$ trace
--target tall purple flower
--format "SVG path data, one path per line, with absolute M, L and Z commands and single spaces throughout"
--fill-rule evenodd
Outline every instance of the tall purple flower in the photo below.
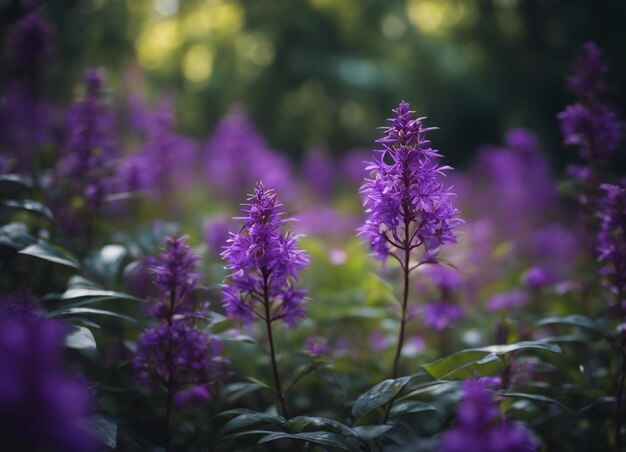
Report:
M 398 378 L 399 361 L 404 341 L 404 331 L 407 318 L 407 307 L 409 287 L 409 272 L 423 263 L 436 261 L 438 252 L 443 245 L 456 242 L 455 227 L 460 221 L 456 216 L 458 212 L 451 203 L 452 193 L 444 187 L 441 179 L 448 167 L 439 166 L 438 159 L 442 156 L 432 148 L 425 134 L 434 129 L 424 127 L 422 118 L 414 119 L 408 103 L 402 102 L 394 111 L 396 117 L 389 119 L 391 126 L 385 128 L 384 137 L 376 141 L 383 147 L 375 151 L 378 155 L 367 167 L 371 177 L 365 179 L 360 191 L 365 197 L 364 203 L 367 217 L 364 225 L 359 228 L 359 234 L 365 237 L 370 244 L 374 255 L 385 262 L 390 255 L 399 262 L 404 276 L 404 286 L 399 337 L 393 367 L 392 378 Z M 411 256 L 421 250 L 421 256 L 416 264 L 411 264 Z M 391 406 L 387 410 L 387 417 Z
M 65 374 L 62 369 L 62 353 L 65 337 L 65 329 L 61 323 L 40 318 L 29 311 L 26 316 L 24 310 L 31 302 L 0 299 L 0 304 L 20 305 L 19 312 L 8 310 L 0 311 L 0 390 L 0 445 L 6 450 L 96 451 L 97 441 L 89 426 L 90 398 L 84 386 L 80 381 Z
M 298 272 L 307 266 L 309 261 L 307 253 L 297 248 L 299 237 L 288 232 L 283 234 L 280 229 L 289 219 L 281 218 L 284 213 L 274 191 L 259 183 L 255 189 L 255 193 L 248 198 L 249 203 L 244 205 L 245 216 L 234 218 L 245 222 L 239 233 L 231 234 L 228 247 L 220 254 L 227 262 L 227 268 L 231 271 L 229 283 L 223 285 L 224 299 L 224 306 L 228 315 L 249 322 L 256 316 L 264 318 L 266 314 L 258 310 L 265 308 L 264 304 L 271 303 L 268 321 L 282 320 L 293 328 L 304 315 L 303 306 L 305 291 L 297 286 Z M 262 299 L 264 293 L 269 300 Z
M 194 301 L 192 294 L 201 275 L 195 271 L 199 258 L 193 254 L 186 242 L 187 237 L 174 237 L 167 237 L 165 248 L 158 259 L 154 260 L 150 268 L 154 276 L 154 284 L 158 290 L 158 295 L 153 301 L 150 311 L 156 321 L 155 325 L 144 331 L 138 339 L 137 352 L 133 362 L 140 383 L 155 383 L 166 389 L 167 397 L 166 407 L 167 441 L 170 442 L 170 414 L 173 403 L 191 400 L 204 393 L 204 402 L 208 401 L 214 393 L 214 389 L 223 379 L 223 360 L 220 356 L 222 345 L 214 336 L 195 327 L 195 320 L 203 317 L 206 305 L 198 307 Z
M 256 317 L 262 318 L 266 325 L 270 349 L 271 360 L 277 394 L 280 402 L 283 414 L 287 416 L 285 403 L 276 362 L 272 330 L 272 323 L 281 319 L 292 328 L 304 317 L 304 304 L 305 291 L 296 285 L 299 271 L 308 266 L 309 258 L 305 252 L 297 248 L 299 236 L 281 232 L 280 228 L 289 220 L 281 218 L 283 214 L 275 192 L 259 182 L 244 209 L 245 216 L 236 218 L 244 222 L 242 229 L 237 233 L 231 235 L 228 246 L 221 255 L 227 262 L 227 268 L 231 271 L 228 282 L 223 285 L 223 303 L 228 316 L 249 322 Z
M 215 130 L 205 147 L 205 157 L 206 161 L 205 172 L 207 182 L 214 191 L 217 196 L 233 200 L 240 199 L 254 183 L 262 179 L 267 187 L 283 193 L 291 199 L 295 198 L 296 189 L 290 176 L 292 171 L 289 162 L 285 157 L 269 147 L 266 141 L 253 124 L 245 109 L 237 105 L 232 107 L 217 125 Z
M 615 154 L 623 135 L 623 124 L 619 119 L 616 111 L 605 102 L 603 96 L 607 90 L 607 85 L 604 78 L 608 69 L 604 61 L 602 52 L 597 45 L 588 41 L 583 48 L 583 52 L 579 57 L 575 64 L 573 73 L 568 78 L 568 86 L 576 97 L 576 103 L 567 107 L 564 111 L 558 114 L 565 144 L 577 147 L 583 160 L 592 167 L 598 167 L 607 164 L 608 160 Z
M 534 451 L 538 450 L 538 445 L 525 427 L 499 419 L 497 407 L 493 403 L 491 390 L 487 389 L 484 381 L 471 379 L 463 382 L 463 398 L 457 408 L 457 418 L 458 424 L 453 428 L 442 435 L 439 445 L 439 451 L 448 452 L 463 450 L 469 452 L 513 452 Z
M 424 251 L 426 259 L 431 260 L 436 256 L 442 245 L 456 242 L 454 227 L 459 221 L 456 217 L 458 211 L 452 206 L 451 199 L 453 194 L 444 188 L 441 178 L 450 167 L 440 166 L 437 161 L 441 156 L 438 152 L 430 147 L 430 142 L 426 137 L 426 133 L 435 129 L 423 127 L 423 118 L 414 119 L 408 103 L 402 102 L 397 109 L 392 110 L 396 116 L 388 120 L 393 124 L 385 129 L 385 136 L 377 141 L 383 148 L 375 151 L 379 154 L 367 167 L 371 177 L 366 179 L 360 190 L 365 197 L 364 204 L 368 218 L 359 231 L 370 243 L 374 254 L 383 260 L 398 250 L 410 251 L 421 247 Z

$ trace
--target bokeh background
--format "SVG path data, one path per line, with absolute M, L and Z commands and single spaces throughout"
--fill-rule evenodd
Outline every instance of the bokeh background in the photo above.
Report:
M 517 125 L 536 131 L 555 171 L 560 172 L 575 156 L 563 148 L 556 115 L 571 99 L 563 80 L 583 42 L 591 39 L 604 49 L 611 67 L 610 78 L 614 85 L 626 78 L 626 59 L 620 58 L 626 38 L 626 2 L 610 0 L 301 0 L 248 1 L 244 0 L 60 0 L 41 2 L 56 30 L 55 56 L 47 79 L 60 101 L 67 99 L 85 67 L 105 67 L 112 96 L 125 96 L 131 90 L 153 99 L 170 93 L 175 102 L 179 130 L 202 140 L 209 135 L 218 119 L 235 103 L 244 104 L 271 146 L 298 160 L 310 146 L 322 146 L 335 155 L 360 147 L 370 148 L 382 120 L 402 98 L 410 102 L 420 115 L 429 116 L 428 123 L 441 128 L 432 138 L 449 163 L 462 167 L 482 143 L 500 143 L 504 131 Z M 3 41 L 12 24 L 24 13 L 21 2 L 0 0 L 0 37 Z M 626 106 L 625 91 L 614 90 L 611 96 L 617 106 Z

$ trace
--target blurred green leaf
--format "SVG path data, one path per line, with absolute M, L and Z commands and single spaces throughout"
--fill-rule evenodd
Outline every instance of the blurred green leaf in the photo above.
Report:
M 338 421 L 329 418 L 309 416 L 298 416 L 288 421 L 288 427 L 290 431 L 300 432 L 312 426 L 316 430 L 324 429 L 337 433 L 345 437 L 352 436 L 358 436 L 354 429 Z
M 383 435 L 393 428 L 393 425 L 383 424 L 385 425 L 376 425 L 358 426 L 354 429 L 360 437 L 366 441 L 370 441 L 375 439 Z
M 50 209 L 42 203 L 38 201 L 34 200 L 27 199 L 23 199 L 17 200 L 12 199 L 0 201 L 0 206 L 8 210 L 21 210 L 38 214 L 52 221 L 53 219 L 53 215 Z
M 521 392 L 507 391 L 497 391 L 496 394 L 503 397 L 518 398 L 535 401 L 553 404 L 558 406 L 570 414 L 571 411 L 566 405 L 559 401 L 555 399 L 545 396 L 538 394 Z
M 289 439 L 315 443 L 323 446 L 332 447 L 343 450 L 355 450 L 340 436 L 332 432 L 321 431 L 317 432 L 293 433 L 276 432 L 269 434 L 259 440 L 257 444 L 263 444 L 282 439 Z
M 411 377 L 402 377 L 395 380 L 390 379 L 379 383 L 363 394 L 357 399 L 352 409 L 352 414 L 357 420 L 364 415 L 373 410 L 385 404 L 395 397 L 404 387 L 409 381 Z
M 286 419 L 280 415 L 272 414 L 250 410 L 242 410 L 232 410 L 229 412 L 221 413 L 221 415 L 227 415 L 231 413 L 239 413 L 238 415 L 228 421 L 221 431 L 224 434 L 250 426 L 265 425 L 274 425 L 282 427 L 286 425 Z
M 47 242 L 41 240 L 37 243 L 29 246 L 18 252 L 21 254 L 28 255 L 52 262 L 78 269 L 79 265 L 78 260 L 69 252 L 59 247 Z
M 70 348 L 81 350 L 91 353 L 95 353 L 97 350 L 96 342 L 92 332 L 88 328 L 72 325 L 70 331 L 66 337 L 66 346 Z
M 9 184 L 16 185 L 20 186 L 25 189 L 32 189 L 32 182 L 30 179 L 18 174 L 0 174 L 0 184 Z
M 104 444 L 111 449 L 115 449 L 117 445 L 117 423 L 113 420 L 107 417 L 101 416 L 94 416 L 92 419 L 92 423 L 95 431 L 101 439 Z
M 394 404 L 390 411 L 390 416 L 392 417 L 410 414 L 430 411 L 437 412 L 436 408 L 429 404 L 417 401 L 411 400 L 405 400 L 394 403 Z
M 0 226 L 0 245 L 2 245 L 17 249 L 22 249 L 37 242 L 36 238 L 30 234 L 26 224 L 13 222 L 2 226 Z
M 603 325 L 601 323 L 583 315 L 566 315 L 568 316 L 550 317 L 543 319 L 537 323 L 538 326 L 542 326 L 555 324 L 559 324 L 579 327 L 591 330 L 603 336 L 608 336 L 608 329 Z
M 49 311 L 48 316 L 52 318 L 57 317 L 75 316 L 86 315 L 95 315 L 108 316 L 118 318 L 133 323 L 137 324 L 137 321 L 131 317 L 111 311 L 91 308 L 79 307 L 72 307 L 68 308 L 65 308 L 54 311 Z

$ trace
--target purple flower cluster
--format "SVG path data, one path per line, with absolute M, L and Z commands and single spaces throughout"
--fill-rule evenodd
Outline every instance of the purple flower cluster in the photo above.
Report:
M 256 129 L 243 107 L 234 105 L 218 124 L 212 136 L 205 146 L 205 173 L 207 182 L 215 192 L 216 197 L 234 200 L 241 199 L 250 187 L 262 179 L 267 187 L 288 194 L 291 198 L 295 198 L 295 188 L 290 178 L 291 170 L 288 160 L 270 148 L 263 137 Z
M 607 67 L 603 60 L 602 52 L 595 43 L 589 42 L 584 45 L 583 52 L 576 63 L 573 71 L 568 80 L 569 87 L 577 99 L 576 103 L 567 107 L 558 116 L 564 138 L 565 144 L 577 147 L 583 159 L 595 165 L 613 156 L 617 149 L 623 135 L 623 125 L 614 109 L 603 101 L 602 96 L 608 88 L 604 79 Z
M 316 196 L 323 199 L 328 199 L 332 196 L 336 177 L 336 165 L 332 158 L 322 149 L 318 148 L 312 148 L 306 153 L 302 167 L 302 173 L 307 184 Z
M 603 184 L 601 187 L 605 193 L 604 197 L 599 200 L 599 208 L 600 227 L 597 237 L 597 247 L 598 259 L 603 265 L 600 272 L 609 284 L 611 292 L 615 295 L 617 303 L 620 308 L 626 296 L 626 188 L 622 185 Z
M 0 444 L 4 450 L 97 451 L 97 442 L 89 426 L 88 417 L 91 404 L 90 398 L 83 384 L 65 374 L 62 369 L 62 353 L 65 336 L 65 327 L 60 323 L 35 316 L 28 300 L 11 300 L 2 298 L 0 306 L 12 306 L 0 312 L 0 387 Z
M 48 60 L 52 52 L 52 47 L 54 31 L 50 24 L 45 19 L 41 8 L 36 8 L 31 11 L 16 24 L 8 37 L 9 63 L 14 76 L 32 81 L 45 72 L 44 67 Z
M 370 178 L 366 179 L 360 190 L 365 197 L 364 204 L 367 216 L 365 224 L 359 228 L 359 233 L 368 240 L 375 255 L 384 261 L 393 249 L 411 250 L 423 245 L 427 260 L 434 259 L 442 245 L 456 242 L 454 227 L 460 220 L 455 218 L 457 211 L 451 204 L 452 193 L 445 189 L 440 179 L 449 167 L 438 166 L 437 159 L 442 156 L 430 146 L 425 134 L 434 128 L 425 128 L 422 123 L 424 118 L 413 119 L 413 114 L 408 103 L 402 102 L 397 109 L 393 110 L 395 117 L 389 120 L 393 124 L 385 129 L 385 137 L 376 141 L 382 145 L 382 149 L 375 151 L 380 155 L 365 168 L 370 172 Z
M 432 265 L 426 267 L 422 273 L 427 277 L 431 285 L 434 285 L 438 291 L 438 299 L 427 303 L 424 307 L 424 323 L 429 327 L 437 331 L 442 331 L 455 324 L 465 316 L 465 310 L 455 302 L 456 292 L 464 287 L 464 280 L 462 275 L 454 269 L 441 265 Z
M 523 426 L 500 420 L 498 410 L 492 400 L 492 392 L 486 386 L 485 382 L 481 379 L 471 379 L 463 382 L 463 398 L 457 409 L 457 426 L 442 435 L 438 450 L 445 452 L 454 452 L 462 450 L 468 452 L 513 452 L 534 451 L 538 450 L 538 445 L 527 430 Z
M 192 172 L 193 162 L 196 151 L 196 144 L 189 138 L 174 133 L 175 117 L 171 103 L 163 100 L 154 111 L 148 111 L 142 110 L 140 115 L 136 112 L 136 116 L 141 116 L 142 130 L 145 134 L 147 141 L 137 154 L 121 165 L 119 178 L 123 189 L 129 191 L 143 190 L 150 195 L 164 199 L 177 189 L 188 187 L 191 180 L 189 176 Z M 135 122 L 140 122 L 136 117 Z
M 59 166 L 59 177 L 65 181 L 71 181 L 75 194 L 84 197 L 87 211 L 97 210 L 102 204 L 112 185 L 112 165 L 115 154 L 112 136 L 112 118 L 106 104 L 104 93 L 104 76 L 99 70 L 90 69 L 85 72 L 84 79 L 85 91 L 84 98 L 75 104 L 69 112 L 67 118 L 67 146 L 66 153 Z
M 202 316 L 204 307 L 198 310 L 191 296 L 201 275 L 195 272 L 199 257 L 192 254 L 185 237 L 167 237 L 166 247 L 159 258 L 153 262 L 150 269 L 154 276 L 154 285 L 160 290 L 150 311 L 158 323 L 142 333 L 139 339 L 134 364 L 140 383 L 156 382 L 164 386 L 176 401 L 197 399 L 198 394 L 203 393 L 207 395 L 206 400 L 210 399 L 213 386 L 219 383 L 222 377 L 223 359 L 219 356 L 222 346 L 211 334 L 197 330 L 194 326 L 194 320 Z
M 308 255 L 297 247 L 299 236 L 289 233 L 283 234 L 280 229 L 289 219 L 282 219 L 281 205 L 277 199 L 274 190 L 265 188 L 263 184 L 259 182 L 244 209 L 245 216 L 236 218 L 245 221 L 240 233 L 232 234 L 227 247 L 220 256 L 227 261 L 227 268 L 232 271 L 229 283 L 223 285 L 223 303 L 228 316 L 250 322 L 256 315 L 270 321 L 283 320 L 290 326 L 295 326 L 304 315 L 303 303 L 306 291 L 296 286 L 298 272 L 307 266 L 309 261 Z M 260 312 L 258 306 L 263 307 L 264 311 Z

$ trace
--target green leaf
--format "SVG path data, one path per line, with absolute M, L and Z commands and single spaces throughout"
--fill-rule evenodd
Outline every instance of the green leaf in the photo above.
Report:
M 591 330 L 603 336 L 607 336 L 607 328 L 600 323 L 588 317 L 581 315 L 569 315 L 567 316 L 543 318 L 537 325 L 542 326 L 554 324 L 561 324 L 579 327 Z
M 79 264 L 76 258 L 67 251 L 50 243 L 43 241 L 39 241 L 38 243 L 28 246 L 20 251 L 18 252 L 21 254 L 28 255 L 52 262 L 78 269 L 79 268 Z
M 338 421 L 329 418 L 309 416 L 299 416 L 289 420 L 287 425 L 290 431 L 295 432 L 301 432 L 306 429 L 311 428 L 315 430 L 328 430 L 339 434 L 345 437 L 354 436 L 358 436 L 354 429 Z
M 26 189 L 32 189 L 32 183 L 30 179 L 18 174 L 2 174 L 0 177 L 0 184 L 11 184 L 18 185 Z
M 496 345 L 485 347 L 463 350 L 447 357 L 445 357 L 423 366 L 434 378 L 440 379 L 462 379 L 471 377 L 476 375 L 480 376 L 491 375 L 500 372 L 503 363 L 500 355 L 507 354 L 518 351 L 531 349 L 547 351 L 555 353 L 561 353 L 561 348 L 557 345 L 546 342 L 538 341 L 527 341 L 514 344 L 504 345 Z
M 545 396 L 539 394 L 518 392 L 506 391 L 497 391 L 496 394 L 505 397 L 514 398 L 518 398 L 535 401 L 548 403 L 557 405 L 566 411 L 566 412 L 571 413 L 571 410 L 565 405 L 561 402 L 555 399 Z
M 96 432 L 106 446 L 112 449 L 115 449 L 117 444 L 117 426 L 116 422 L 111 419 L 107 417 L 101 416 L 94 416 L 92 419 L 92 423 Z
M 94 353 L 97 351 L 97 347 L 95 339 L 92 332 L 87 328 L 79 326 L 72 326 L 70 331 L 66 337 L 66 346 L 70 348 L 81 350 L 85 351 L 89 353 Z
M 375 439 L 383 435 L 393 428 L 393 425 L 387 424 L 377 425 L 358 426 L 354 429 L 359 436 L 366 441 L 370 441 Z
M 59 310 L 49 312 L 47 316 L 52 317 L 77 316 L 88 314 L 107 316 L 113 317 L 125 320 L 135 324 L 138 322 L 131 317 L 111 311 L 91 308 L 79 307 L 72 307 L 68 308 L 64 308 Z
M 330 432 L 321 431 L 319 432 L 291 433 L 277 432 L 269 434 L 259 440 L 257 444 L 262 444 L 282 439 L 289 439 L 315 443 L 325 446 L 337 448 L 343 450 L 351 450 L 348 444 L 337 434 Z
M 97 289 L 80 288 L 76 287 L 77 288 L 71 288 L 62 294 L 62 300 L 72 300 L 80 298 L 90 298 L 97 297 L 100 299 L 121 299 L 138 301 L 142 301 L 138 298 L 126 293 L 120 292 Z
M 0 206 L 3 206 L 8 209 L 13 210 L 21 210 L 38 214 L 43 216 L 48 219 L 52 221 L 53 219 L 53 215 L 49 208 L 39 201 L 27 199 L 23 199 L 17 200 L 12 199 L 0 201 Z
M 232 403 L 247 394 L 266 387 L 265 385 L 260 385 L 256 383 L 243 382 L 239 382 L 228 385 L 223 388 L 221 392 L 228 402 L 228 403 Z
M 356 401 L 352 409 L 352 414 L 357 420 L 364 415 L 373 410 L 387 403 L 399 393 L 409 381 L 411 377 L 402 377 L 395 380 L 392 379 L 386 380 L 376 385 L 359 397 Z
M 21 249 L 37 242 L 37 239 L 30 234 L 26 224 L 14 222 L 1 226 L 0 227 L 0 245 L 2 245 L 17 249 Z
M 417 401 L 411 400 L 405 400 L 394 403 L 394 404 L 390 411 L 390 417 L 400 416 L 406 414 L 425 412 L 431 411 L 436 413 L 437 411 L 435 407 L 429 404 Z
M 285 418 L 279 415 L 271 414 L 249 410 L 245 410 L 245 411 L 228 421 L 221 431 L 225 434 L 229 432 L 251 426 L 262 425 L 274 425 L 282 427 L 286 425 L 286 421 Z

